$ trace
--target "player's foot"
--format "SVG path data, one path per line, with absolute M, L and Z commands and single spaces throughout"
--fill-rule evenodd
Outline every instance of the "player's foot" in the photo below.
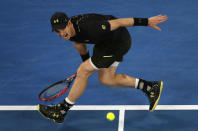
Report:
M 161 94 L 163 86 L 163 82 L 161 81 L 155 81 L 154 82 L 150 82 L 146 83 L 148 84 L 146 89 L 143 89 L 143 92 L 146 93 L 147 96 L 149 100 L 150 104 L 149 111 L 152 112 L 153 112 L 153 111 L 157 105 L 159 101 Z
M 45 118 L 54 120 L 54 122 L 59 123 L 63 123 L 64 119 L 65 116 L 70 107 L 67 108 L 65 105 L 65 102 L 55 105 L 52 105 L 48 106 L 39 104 L 38 106 L 38 110 Z

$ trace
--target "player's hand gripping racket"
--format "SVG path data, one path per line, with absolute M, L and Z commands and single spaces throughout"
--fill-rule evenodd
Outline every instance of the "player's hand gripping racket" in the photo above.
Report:
M 66 92 L 69 88 L 76 77 L 76 74 L 73 75 L 63 80 L 57 82 L 49 86 L 42 91 L 41 92 L 39 95 L 39 99 L 43 101 L 49 101 L 54 99 L 60 96 Z

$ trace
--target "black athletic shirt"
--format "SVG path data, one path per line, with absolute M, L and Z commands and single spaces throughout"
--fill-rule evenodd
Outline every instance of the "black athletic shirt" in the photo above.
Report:
M 109 42 L 113 39 L 114 35 L 114 31 L 110 31 L 110 24 L 107 20 L 116 19 L 114 16 L 110 15 L 91 14 L 84 14 L 82 15 L 74 16 L 70 18 L 72 23 L 73 23 L 74 29 L 75 27 L 76 34 L 75 36 L 70 38 L 71 41 L 73 41 L 81 43 L 96 44 L 105 43 Z

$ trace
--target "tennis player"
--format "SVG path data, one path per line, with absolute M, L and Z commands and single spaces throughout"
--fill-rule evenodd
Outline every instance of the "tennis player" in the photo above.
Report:
M 149 100 L 150 104 L 149 110 L 153 111 L 158 103 L 162 91 L 163 83 L 162 81 L 147 81 L 142 79 L 136 78 L 123 74 L 117 74 L 115 73 L 119 63 L 123 61 L 123 56 L 127 53 L 131 46 L 131 37 L 126 27 L 131 26 L 148 26 L 160 31 L 162 30 L 156 25 L 166 21 L 169 18 L 165 15 L 161 15 L 155 16 L 148 18 L 117 18 L 111 15 L 90 14 L 86 14 L 74 16 L 70 18 L 63 12 L 57 12 L 51 16 L 51 21 L 52 31 L 54 31 L 65 40 L 69 40 L 72 41 L 74 46 L 77 50 L 82 58 L 83 62 L 79 67 L 77 71 L 77 76 L 74 82 L 68 95 L 62 103 L 55 105 L 50 106 L 44 105 L 39 105 L 39 110 L 42 115 L 48 118 L 53 120 L 58 123 L 62 123 L 64 120 L 64 118 L 68 111 L 74 104 L 84 92 L 86 88 L 89 76 L 93 74 L 94 72 L 98 72 L 98 79 L 103 85 L 121 87 L 134 87 L 141 90 L 145 93 Z M 88 49 L 86 44 L 95 44 L 93 51 L 93 55 L 90 57 Z

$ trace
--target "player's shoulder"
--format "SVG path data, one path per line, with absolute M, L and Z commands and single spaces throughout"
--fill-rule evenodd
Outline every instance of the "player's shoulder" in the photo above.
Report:
M 92 21 L 93 20 L 94 21 L 107 20 L 115 18 L 113 15 L 100 14 L 94 13 L 86 13 L 88 14 L 83 14 L 72 16 L 70 19 L 73 21 L 83 22 L 88 21 Z
M 87 13 L 85 14 L 81 14 L 70 17 L 74 19 L 75 18 L 89 17 L 96 16 L 103 16 L 103 14 L 91 13 Z
M 82 21 L 90 19 L 99 15 L 101 14 L 89 13 L 87 14 L 82 14 L 76 15 L 71 17 L 70 19 L 74 21 L 74 20 L 79 21 L 81 21 L 84 20 Z
M 111 15 L 107 15 L 92 13 L 88 13 L 90 14 L 82 14 L 70 17 L 71 21 L 73 24 L 75 28 L 75 29 L 82 30 L 87 30 L 87 27 L 88 29 L 91 25 L 95 25 L 97 22 L 97 24 L 99 23 L 103 23 L 103 22 L 111 19 L 115 19 L 115 17 Z

